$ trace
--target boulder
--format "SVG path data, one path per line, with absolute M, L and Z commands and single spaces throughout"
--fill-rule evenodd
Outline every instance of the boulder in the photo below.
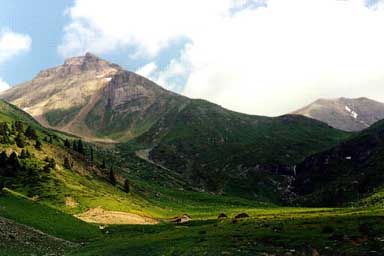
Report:
M 250 217 L 247 213 L 241 213 L 237 215 L 236 214 L 235 219 L 247 218 Z
M 172 218 L 170 221 L 174 223 L 183 223 L 188 222 L 193 219 L 187 214 L 183 214 L 183 215 L 176 217 Z

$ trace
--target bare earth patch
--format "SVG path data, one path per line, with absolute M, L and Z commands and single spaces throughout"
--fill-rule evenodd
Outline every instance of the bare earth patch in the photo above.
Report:
M 75 208 L 79 205 L 78 204 L 72 197 L 66 197 L 65 200 L 65 205 L 70 208 Z
M 98 208 L 93 208 L 83 213 L 74 216 L 86 222 L 102 224 L 159 224 L 158 220 L 152 218 L 131 213 L 115 211 L 109 211 L 105 210 L 100 207 L 96 207 Z

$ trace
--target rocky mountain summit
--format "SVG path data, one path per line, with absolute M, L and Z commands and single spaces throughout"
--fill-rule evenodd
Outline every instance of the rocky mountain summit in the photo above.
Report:
M 292 114 L 298 114 L 313 118 L 326 123 L 335 128 L 347 131 L 359 131 L 367 128 L 377 121 L 384 119 L 384 103 L 379 102 L 363 97 L 354 99 L 347 98 L 327 99 L 320 99 L 299 110 L 293 112 Z
M 30 114 L 45 126 L 94 140 L 112 141 L 129 139 L 141 133 L 166 112 L 173 103 L 185 101 L 186 99 L 162 88 L 149 80 L 134 73 L 124 70 L 119 66 L 101 59 L 87 52 L 85 56 L 75 57 L 65 60 L 63 65 L 42 71 L 31 81 L 15 86 L 0 94 L 0 98 L 12 103 Z

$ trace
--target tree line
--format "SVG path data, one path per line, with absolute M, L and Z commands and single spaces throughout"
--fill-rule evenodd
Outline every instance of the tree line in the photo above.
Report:
M 6 176 L 11 177 L 16 175 L 20 171 L 27 169 L 27 165 L 22 163 L 20 160 L 27 159 L 32 159 L 33 155 L 25 148 L 32 143 L 36 150 L 42 150 L 43 145 L 35 128 L 18 120 L 13 122 L 0 122 L 0 144 L 12 145 L 16 144 L 18 148 L 22 149 L 19 155 L 14 151 L 8 156 L 6 152 L 4 151 L 0 153 L 0 176 Z M 90 145 L 87 145 L 80 139 L 70 141 L 68 138 L 64 140 L 64 147 L 77 153 L 82 156 L 85 160 L 91 164 L 95 164 L 94 148 Z M 116 186 L 118 183 L 113 164 L 111 164 L 108 169 L 105 159 L 102 159 L 101 164 L 98 165 L 100 169 L 107 173 L 106 176 L 110 184 Z M 42 170 L 45 172 L 49 172 L 56 168 L 56 159 L 48 157 L 44 160 L 45 164 Z M 69 170 L 73 168 L 74 163 L 69 156 L 65 156 L 63 162 L 63 167 Z M 130 183 L 128 179 L 124 179 L 122 186 L 123 190 L 130 193 Z M 49 135 L 45 135 L 44 141 L 51 144 L 53 143 L 53 136 Z M 38 170 L 28 171 L 31 173 Z

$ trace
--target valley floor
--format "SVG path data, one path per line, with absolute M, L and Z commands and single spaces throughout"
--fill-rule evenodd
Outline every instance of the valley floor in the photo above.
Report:
M 333 210 L 327 211 L 312 209 L 301 213 L 287 210 L 284 214 L 271 210 L 259 215 L 255 210 L 250 219 L 236 220 L 232 219 L 224 220 L 201 220 L 179 225 L 163 224 L 149 227 L 135 226 L 114 226 L 108 227 L 103 238 L 86 245 L 82 248 L 73 251 L 73 255 L 313 255 L 384 255 L 384 219 L 381 211 L 375 211 L 369 212 L 365 211 Z
M 103 226 L 83 222 L 69 215 L 32 201 L 18 197 L 8 192 L 0 196 L 1 233 L 0 238 L 0 255 L 155 255 L 312 255 L 384 255 L 384 208 L 377 207 L 333 209 L 329 208 L 293 208 L 273 207 L 265 208 L 251 207 L 231 208 L 225 213 L 228 217 L 220 220 L 214 215 L 204 212 L 198 217 L 189 222 L 181 224 L 174 224 L 161 219 L 159 223 L 154 225 L 109 225 Z M 235 218 L 236 215 L 243 212 L 248 213 L 249 218 Z

